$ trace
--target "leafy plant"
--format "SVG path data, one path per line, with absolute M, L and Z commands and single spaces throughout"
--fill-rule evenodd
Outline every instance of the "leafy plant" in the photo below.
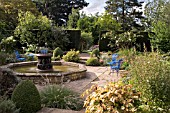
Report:
M 58 47 L 54 50 L 53 55 L 54 59 L 56 57 L 62 57 L 63 56 L 63 52 L 61 48 L 59 47 Z
M 97 57 L 99 60 L 100 56 L 100 53 L 99 49 L 95 48 L 97 49 L 92 50 L 91 54 L 89 55 L 92 57 Z
M 99 60 L 97 59 L 99 58 L 93 57 L 89 58 L 86 62 L 86 65 L 89 66 L 99 66 L 100 64 Z
M 162 59 L 162 58 L 159 54 L 155 53 L 150 53 L 152 54 L 143 54 L 145 55 L 136 56 L 130 68 L 131 78 L 130 82 L 136 89 L 142 93 L 142 97 L 147 106 L 149 106 L 149 108 L 155 112 L 160 112 L 160 108 L 161 110 L 162 108 L 163 112 L 168 112 L 170 103 L 170 94 L 169 96 L 170 90 L 170 66 L 168 62 Z
M 132 85 L 127 84 L 127 85 L 121 83 L 123 82 L 117 82 L 119 83 L 110 83 L 106 85 L 103 87 L 95 86 L 91 87 L 91 89 L 85 91 L 82 95 L 82 96 L 86 96 L 84 95 L 88 94 L 84 103 L 84 107 L 86 107 L 86 113 L 122 113 L 131 112 L 129 113 L 136 112 L 138 109 L 139 104 L 140 106 L 140 93 L 135 91 L 132 86 Z M 88 93 L 91 92 L 90 94 Z
M 81 35 L 81 50 L 86 50 L 90 48 L 92 46 L 93 42 L 93 38 L 91 33 L 82 32 Z
M 62 109 L 66 109 L 79 110 L 83 108 L 83 100 L 74 92 L 68 89 L 60 87 L 56 85 L 50 85 L 52 86 L 47 86 L 44 90 L 40 92 L 41 98 L 42 103 L 44 107 L 58 108 Z
M 7 95 L 5 96 L 11 97 L 11 95 L 16 85 L 18 84 L 19 80 L 14 74 L 13 76 L 13 73 L 7 69 L 8 70 L 2 69 L 4 70 L 0 69 L 0 96 Z
M 72 62 L 79 62 L 80 58 L 79 55 L 79 51 L 72 50 L 68 52 L 67 53 L 67 54 L 63 56 L 63 58 L 65 61 Z
M 13 101 L 10 100 L 3 97 L 0 97 L 0 113 L 19 113 L 19 109 L 16 108 L 16 106 Z
M 14 90 L 13 95 L 12 93 L 12 98 L 13 102 L 17 103 L 16 104 L 16 107 L 19 108 L 20 108 L 20 113 L 37 113 L 35 112 L 41 109 L 41 102 L 39 93 L 37 89 L 33 83 L 33 82 L 26 80 L 27 81 L 22 81 L 18 84 Z
M 124 62 L 122 63 L 120 68 L 123 69 L 128 70 L 129 66 L 129 63 L 128 62 Z

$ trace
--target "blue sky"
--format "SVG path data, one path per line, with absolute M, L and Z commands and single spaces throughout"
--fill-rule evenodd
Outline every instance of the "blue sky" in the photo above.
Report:
M 98 12 L 101 14 L 102 13 L 104 13 L 104 7 L 106 4 L 104 3 L 108 0 L 84 0 L 89 3 L 88 7 L 83 8 L 83 10 L 81 11 L 83 11 L 87 14 L 94 14 Z M 138 0 L 141 1 L 145 1 L 143 0 Z

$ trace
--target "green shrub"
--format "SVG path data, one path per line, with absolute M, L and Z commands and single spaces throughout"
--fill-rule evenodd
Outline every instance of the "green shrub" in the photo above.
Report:
M 90 55 L 92 57 L 97 57 L 99 60 L 100 56 L 100 52 L 98 48 L 97 48 L 93 50 Z
M 91 47 L 93 43 L 93 39 L 94 39 L 91 33 L 83 32 L 81 34 L 81 41 L 80 46 L 81 44 L 80 48 L 81 46 L 81 50 L 87 50 Z
M 63 56 L 63 58 L 65 61 L 72 62 L 79 62 L 80 58 L 79 55 L 79 51 L 72 50 L 68 52 L 67 53 L 67 54 Z
M 79 110 L 83 108 L 83 100 L 74 92 L 68 89 L 64 88 L 62 88 L 56 85 L 52 85 L 47 87 L 40 93 L 43 106 L 46 107 L 56 108 L 65 109 Z
M 100 64 L 99 60 L 97 59 L 99 58 L 93 57 L 89 58 L 86 62 L 86 65 L 89 66 L 99 66 Z
M 53 55 L 54 60 L 55 59 L 59 59 L 58 58 L 63 56 L 63 52 L 61 48 L 59 47 L 58 47 L 54 50 Z
M 120 68 L 123 69 L 128 70 L 129 68 L 129 63 L 128 62 L 124 62 L 122 63 Z
M 63 52 L 61 48 L 59 47 L 58 47 L 54 50 L 53 55 L 53 57 L 62 56 L 63 54 Z
M 13 62 L 11 63 L 16 62 L 15 59 L 15 58 L 14 54 L 4 53 L 6 52 L 0 52 L 0 65 L 4 65 L 8 63 L 9 63 Z
M 20 113 L 35 113 L 39 110 L 41 109 L 41 102 L 39 93 L 37 89 L 33 83 L 33 82 L 26 80 L 28 81 L 22 81 L 18 84 L 14 90 L 13 94 L 12 95 L 12 99 L 14 103 L 15 101 L 17 108 L 20 108 Z
M 11 97 L 13 91 L 15 87 L 19 82 L 19 80 L 12 72 L 7 69 L 2 69 L 4 70 L 0 69 L 0 96 L 7 95 L 5 96 Z
M 0 113 L 19 113 L 19 109 L 16 108 L 16 106 L 13 101 L 9 100 L 5 99 L 7 98 L 0 97 Z
M 84 107 L 86 107 L 86 113 L 128 113 L 137 112 L 139 105 L 141 104 L 140 99 L 140 93 L 135 91 L 132 86 L 132 85 L 127 84 L 129 85 L 122 84 L 122 82 L 117 82 L 119 83 L 110 83 L 104 86 L 105 87 L 101 87 L 95 86 L 91 87 L 91 89 L 85 91 L 82 95 L 83 96 L 87 95 L 86 99 L 84 103 Z M 88 93 L 91 92 L 90 94 Z
M 160 54 L 155 53 L 150 53 L 152 54 L 147 54 L 138 56 L 136 57 L 131 65 L 130 69 L 131 77 L 130 83 L 139 91 L 142 93 L 142 97 L 146 104 L 153 112 L 162 112 L 159 110 L 163 110 L 163 112 L 169 112 L 170 104 L 170 66 L 168 62 L 161 59 L 163 58 L 159 55 Z

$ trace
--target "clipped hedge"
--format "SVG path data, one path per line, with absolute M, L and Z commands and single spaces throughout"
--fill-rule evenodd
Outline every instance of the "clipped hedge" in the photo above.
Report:
M 33 83 L 33 82 L 26 80 L 27 81 L 22 81 L 18 84 L 14 90 L 13 95 L 12 93 L 12 98 L 13 102 L 17 103 L 16 104 L 16 107 L 19 108 L 20 108 L 20 113 L 35 113 L 39 110 L 41 109 L 41 101 L 39 93 L 37 89 Z

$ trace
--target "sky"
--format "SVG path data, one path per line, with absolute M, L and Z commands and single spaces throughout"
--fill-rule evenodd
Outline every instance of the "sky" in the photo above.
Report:
M 90 4 L 86 7 L 82 9 L 84 10 L 81 11 L 84 11 L 87 15 L 90 14 L 94 15 L 95 13 L 99 12 L 99 14 L 100 14 L 104 13 L 105 9 L 103 8 L 107 5 L 104 3 L 108 0 L 84 0 Z M 143 0 L 138 0 L 141 1 L 145 1 Z
M 106 4 L 104 3 L 108 0 L 84 0 L 89 3 L 88 7 L 83 8 L 83 10 L 81 11 L 83 11 L 87 14 L 94 14 L 98 12 L 101 14 L 102 13 L 104 13 L 104 7 Z

